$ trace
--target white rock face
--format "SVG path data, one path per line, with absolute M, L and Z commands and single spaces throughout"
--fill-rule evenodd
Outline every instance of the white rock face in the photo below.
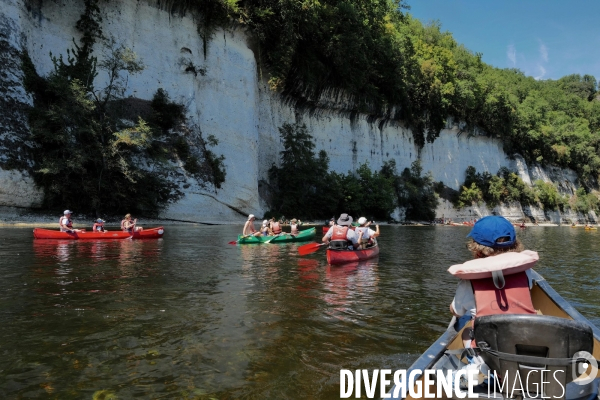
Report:
M 102 31 L 134 50 L 147 67 L 141 74 L 129 77 L 127 95 L 149 100 L 158 88 L 166 89 L 172 99 L 186 105 L 189 120 L 200 128 L 205 136 L 213 134 L 220 142 L 213 152 L 225 155 L 226 179 L 222 189 L 216 192 L 193 185 L 185 190 L 185 197 L 164 211 L 163 217 L 180 220 L 206 222 L 245 221 L 243 214 L 263 215 L 267 208 L 266 200 L 259 195 L 259 184 L 268 180 L 268 170 L 273 163 L 279 164 L 279 153 L 283 150 L 277 129 L 285 122 L 304 122 L 315 139 L 317 151 L 326 150 L 330 158 L 330 169 L 339 172 L 354 170 L 362 163 L 368 162 L 372 169 L 379 169 L 385 161 L 394 159 L 400 172 L 420 157 L 425 172 L 430 171 L 435 179 L 456 190 L 464 180 L 466 167 L 473 166 L 479 171 L 497 172 L 500 167 L 507 167 L 518 172 L 522 179 L 530 184 L 537 179 L 556 181 L 565 193 L 573 190 L 576 177 L 573 172 L 556 169 L 547 172 L 538 166 L 529 168 L 522 158 L 508 159 L 499 140 L 479 136 L 469 137 L 454 125 L 442 131 L 439 138 L 419 151 L 415 146 L 409 129 L 394 123 L 379 127 L 362 116 L 353 121 L 332 111 L 314 115 L 300 112 L 282 102 L 278 95 L 267 88 L 245 34 L 238 30 L 217 31 L 210 41 L 205 59 L 203 45 L 192 16 L 173 16 L 146 1 L 113 0 L 109 3 L 101 3 L 103 15 Z M 0 24 L 9 27 L 6 41 L 12 52 L 27 49 L 40 75 L 47 75 L 53 68 L 49 53 L 66 55 L 66 50 L 72 47 L 72 38 L 80 39 L 75 24 L 83 10 L 83 3 L 76 0 L 44 1 L 40 9 L 26 7 L 26 0 L 0 0 Z M 33 189 L 31 180 L 22 174 L 20 190 L 0 190 L 0 205 L 34 206 L 40 203 L 39 193 Z M 22 88 L 14 84 L 13 95 L 23 105 L 31 104 L 31 100 Z M 16 122 L 10 126 L 2 126 L 0 134 L 17 137 Z M 0 78 L 0 82 L 17 82 L 21 72 L 13 68 L 11 78 Z M 437 214 L 452 213 L 448 205 L 441 204 Z M 101 74 L 97 78 L 96 86 L 100 87 L 107 77 Z M 453 215 L 467 215 L 455 210 Z M 25 192 L 37 195 L 16 195 Z
M 28 175 L 19 171 L 13 170 L 7 171 L 0 169 L 0 206 L 31 208 L 40 207 L 43 200 L 43 193 L 35 187 L 32 178 Z

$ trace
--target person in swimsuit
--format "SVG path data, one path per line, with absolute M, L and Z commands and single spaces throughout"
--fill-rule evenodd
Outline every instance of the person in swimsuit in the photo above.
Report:
M 132 220 L 131 215 L 131 214 L 127 213 L 121 223 L 121 227 L 123 231 L 126 231 L 132 233 L 136 231 L 140 231 L 143 230 L 143 227 L 137 226 L 137 218 Z
M 262 224 L 261 231 L 262 235 L 266 237 L 267 236 L 273 236 L 272 232 L 269 226 L 269 222 L 268 220 L 264 220 Z
M 255 216 L 251 213 L 248 217 L 248 219 L 244 225 L 242 235 L 245 236 L 261 236 L 262 234 L 261 232 L 257 232 L 255 228 L 254 227 Z

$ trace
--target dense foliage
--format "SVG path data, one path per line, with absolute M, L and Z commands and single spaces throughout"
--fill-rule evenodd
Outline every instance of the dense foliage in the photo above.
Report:
M 410 168 L 405 168 L 402 173 L 398 176 L 396 172 L 396 165 L 394 159 L 384 163 L 381 171 L 383 175 L 392 181 L 398 202 L 398 206 L 405 210 L 405 218 L 409 220 L 432 221 L 435 217 L 435 211 L 438 204 L 438 198 L 435 194 L 433 176 L 429 173 L 423 176 L 422 167 L 419 160 L 413 162 Z
M 515 202 L 519 202 L 524 205 L 534 204 L 536 200 L 535 194 L 531 188 L 523 182 L 518 175 L 504 167 L 499 170 L 497 174 L 493 175 L 488 172 L 478 173 L 474 167 L 469 166 L 466 171 L 466 176 L 465 181 L 460 191 L 457 205 L 459 208 L 483 201 L 490 207 L 494 207 L 500 203 Z
M 430 220 L 434 218 L 437 199 L 433 190 L 433 181 L 430 175 L 422 176 L 422 169 L 418 161 L 398 175 L 394 160 L 386 162 L 380 171 L 373 171 L 367 163 L 361 164 L 356 171 L 343 174 L 328 171 L 329 160 L 325 150 L 316 155 L 312 138 L 304 124 L 285 124 L 279 129 L 283 145 L 280 166 L 273 165 L 269 171 L 272 197 L 272 209 L 268 215 L 308 218 L 326 218 L 344 212 L 354 216 L 365 216 L 370 219 L 388 220 L 396 207 L 405 208 L 407 219 Z
M 154 215 L 169 202 L 178 199 L 182 193 L 178 183 L 185 179 L 169 161 L 181 160 L 187 172 L 201 183 L 211 182 L 217 189 L 224 180 L 223 158 L 215 156 L 207 147 L 199 129 L 185 126 L 184 107 L 171 101 L 164 90 L 158 89 L 151 103 L 124 97 L 128 75 L 143 72 L 144 65 L 131 50 L 103 36 L 99 23 L 100 19 L 97 0 L 85 0 L 86 8 L 77 24 L 83 35 L 79 46 L 74 40 L 74 48 L 68 51 L 66 62 L 62 56 L 52 58 L 55 70 L 46 77 L 39 77 L 27 53 L 23 53 L 24 87 L 33 95 L 34 105 L 30 111 L 33 173 L 36 184 L 43 188 L 45 205 L 49 208 L 72 208 L 79 212 L 110 213 L 133 212 Z M 98 40 L 103 44 L 104 56 L 100 63 L 93 55 L 93 47 Z M 107 74 L 105 87 L 96 87 L 94 80 L 99 73 Z M 200 143 L 200 151 L 192 151 L 188 142 Z
M 585 188 L 581 187 L 571 196 L 561 194 L 553 183 L 540 180 L 535 181 L 532 189 L 524 183 L 518 175 L 502 167 L 495 176 L 486 172 L 478 174 L 474 167 L 469 166 L 466 171 L 466 179 L 455 202 L 455 207 L 460 208 L 484 202 L 490 207 L 494 207 L 502 203 L 519 202 L 523 205 L 533 205 L 540 206 L 546 210 L 561 210 L 570 209 L 584 213 L 591 211 L 598 211 L 600 204 L 597 193 L 593 192 L 587 192 Z
M 600 103 L 597 99 L 597 81 L 592 75 L 572 75 L 556 80 L 538 81 L 515 69 L 498 69 L 483 63 L 480 54 L 474 54 L 455 41 L 450 33 L 441 31 L 439 24 L 424 25 L 403 11 L 404 3 L 399 0 L 319 0 L 169 0 L 169 8 L 197 11 L 206 36 L 209 30 L 226 21 L 234 21 L 248 26 L 257 39 L 259 60 L 268 68 L 272 88 L 280 90 L 299 105 L 328 106 L 333 101 L 352 115 L 361 112 L 377 118 L 402 120 L 412 128 L 416 144 L 421 146 L 427 141 L 434 141 L 450 116 L 467 124 L 461 127 L 468 134 L 484 134 L 503 139 L 508 153 L 519 152 L 529 161 L 574 168 L 587 185 L 593 185 L 600 172 Z

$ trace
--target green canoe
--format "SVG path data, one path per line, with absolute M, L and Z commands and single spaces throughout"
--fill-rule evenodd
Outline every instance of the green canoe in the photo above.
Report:
M 309 229 L 300 231 L 298 235 L 293 236 L 289 233 L 283 233 L 277 236 L 244 237 L 241 235 L 238 236 L 238 244 L 256 244 L 263 243 L 269 241 L 269 243 L 279 243 L 294 242 L 307 241 L 313 239 L 316 233 L 316 228 Z

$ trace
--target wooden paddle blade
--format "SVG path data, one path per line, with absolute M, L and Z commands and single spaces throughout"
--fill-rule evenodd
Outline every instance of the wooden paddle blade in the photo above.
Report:
M 303 245 L 298 248 L 298 251 L 300 256 L 310 254 L 315 252 L 324 245 L 326 244 L 324 243 L 308 243 L 310 244 Z

